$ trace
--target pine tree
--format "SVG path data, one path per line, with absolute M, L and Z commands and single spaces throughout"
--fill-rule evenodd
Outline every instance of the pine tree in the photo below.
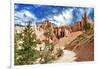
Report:
M 25 27 L 24 31 L 22 32 L 15 37 L 15 42 L 16 42 L 16 39 L 23 39 L 21 40 L 22 42 L 21 44 L 18 45 L 21 47 L 21 49 L 17 49 L 17 48 L 15 48 L 16 50 L 15 51 L 16 51 L 16 61 L 15 61 L 15 64 L 20 64 L 20 65 L 23 65 L 23 64 L 33 64 L 33 61 L 38 57 L 39 52 L 33 48 L 36 47 L 37 42 L 34 42 L 33 40 L 36 40 L 36 38 L 34 37 L 35 36 L 35 34 L 32 34 L 32 27 L 31 27 L 31 23 L 30 23 Z M 17 42 L 18 43 L 18 42 Z M 16 43 L 15 44 L 16 44 Z M 17 59 L 18 58 L 18 59 Z
M 85 18 L 84 21 L 83 27 L 85 31 L 86 31 L 91 29 L 90 25 Z
M 26 65 L 31 64 L 42 63 L 40 64 L 45 63 L 47 63 L 51 61 L 52 60 L 54 60 L 56 55 L 50 55 L 53 53 L 54 49 L 54 45 L 53 44 L 48 41 L 50 40 L 46 40 L 42 41 L 36 39 L 36 34 L 34 33 L 33 32 L 31 24 L 31 22 L 29 22 L 28 25 L 26 25 L 24 29 L 21 33 L 16 33 L 15 31 L 15 65 Z M 44 48 L 45 47 L 43 50 L 40 48 L 40 51 L 36 49 L 37 45 L 37 44 L 41 44 L 43 41 L 45 44 Z M 57 54 L 60 55 L 63 53 L 59 53 L 58 49 L 57 52 Z M 38 60 L 38 61 L 37 63 L 37 59 L 39 59 L 40 58 L 42 59 Z

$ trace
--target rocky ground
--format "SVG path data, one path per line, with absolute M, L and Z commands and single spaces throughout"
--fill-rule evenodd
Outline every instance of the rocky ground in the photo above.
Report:
M 80 35 L 83 33 L 80 31 L 76 32 L 70 33 L 71 34 L 66 37 L 60 38 L 57 42 L 55 46 L 56 47 L 65 48 L 67 44 L 68 45 L 69 44 L 74 40 Z
M 74 51 L 77 55 L 75 56 L 77 57 L 76 61 L 93 61 L 94 59 L 94 43 L 92 42 L 85 44 L 81 46 L 74 50 Z

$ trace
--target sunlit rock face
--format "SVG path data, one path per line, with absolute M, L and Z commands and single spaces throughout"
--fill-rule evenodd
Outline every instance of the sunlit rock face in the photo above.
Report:
M 90 26 L 92 29 L 94 27 L 94 23 L 92 19 L 88 16 L 87 16 L 85 12 L 84 15 L 82 17 L 81 21 L 75 22 L 75 23 L 71 25 L 71 28 L 73 32 L 80 31 L 84 31 L 85 30 L 83 26 L 83 25 L 85 22 L 86 20 L 87 22 Z
M 71 27 L 67 26 L 60 26 L 62 27 L 58 27 L 54 28 L 54 32 L 55 36 L 59 39 L 62 37 L 64 37 L 68 36 L 71 32 L 71 30 L 72 32 Z

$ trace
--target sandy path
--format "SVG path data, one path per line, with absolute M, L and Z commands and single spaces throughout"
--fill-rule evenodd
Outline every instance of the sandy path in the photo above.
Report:
M 76 37 L 82 34 L 82 32 L 80 31 L 76 32 L 74 32 L 69 35 L 68 37 L 64 37 L 58 40 L 57 44 L 54 46 L 62 49 L 66 48 L 64 47 L 71 42 L 76 38 L 78 38 Z M 63 50 L 63 52 L 64 52 L 62 56 L 55 61 L 54 62 L 54 63 L 58 63 L 71 62 L 76 60 L 76 53 L 72 51 L 68 50 Z
M 60 63 L 71 62 L 76 60 L 76 59 L 75 55 L 76 56 L 75 52 L 67 50 L 63 50 L 64 54 L 63 52 L 63 55 L 53 62 L 56 63 Z

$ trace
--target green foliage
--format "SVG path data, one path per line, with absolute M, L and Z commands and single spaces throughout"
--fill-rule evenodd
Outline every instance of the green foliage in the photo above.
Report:
M 86 30 L 90 30 L 91 28 L 89 23 L 85 20 L 84 21 L 83 28 Z
M 25 25 L 25 29 L 20 33 L 15 32 L 15 52 L 14 53 L 15 57 L 13 58 L 15 58 L 14 62 L 15 60 L 15 65 L 25 65 L 32 64 L 41 63 L 41 64 L 50 62 L 52 60 L 55 58 L 55 55 L 52 56 L 51 54 L 52 54 L 54 49 L 54 45 L 47 40 L 41 41 L 36 39 L 36 36 L 34 32 L 33 34 L 31 23 L 29 23 L 26 27 Z M 42 48 L 40 51 L 35 48 L 37 48 L 37 44 L 42 44 L 43 41 L 45 44 L 43 51 Z M 38 62 L 37 63 L 37 58 L 38 60 L 40 57 L 40 61 L 39 59 Z M 60 54 L 62 53 L 59 53 L 59 50 L 57 55 Z
M 56 55 L 58 57 L 60 57 L 62 55 L 63 51 L 60 49 L 56 50 L 58 51 Z
M 33 62 L 37 57 L 38 55 L 36 54 L 40 53 L 32 47 L 36 47 L 37 42 L 32 41 L 37 39 L 34 37 L 33 38 L 34 34 L 32 34 L 32 28 L 30 24 L 30 22 L 25 28 L 22 33 L 18 33 L 20 34 L 16 33 L 15 36 L 15 64 L 18 65 L 28 64 L 32 64 L 32 60 Z M 18 46 L 22 47 L 20 48 L 22 49 L 18 49 Z M 18 42 L 21 41 L 23 42 L 19 44 Z

